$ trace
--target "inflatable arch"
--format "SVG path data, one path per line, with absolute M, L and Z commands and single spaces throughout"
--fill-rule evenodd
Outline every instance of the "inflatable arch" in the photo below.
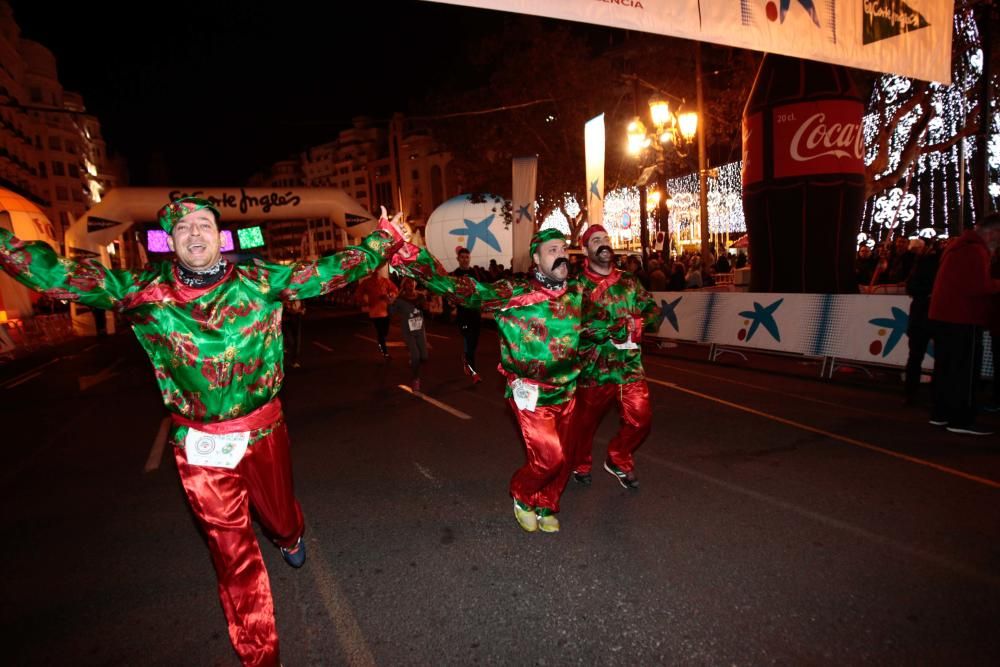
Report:
M 89 210 L 68 229 L 66 235 L 67 254 L 72 256 L 74 250 L 100 254 L 108 244 L 120 237 L 135 223 L 155 221 L 156 212 L 165 204 L 181 196 L 199 196 L 213 201 L 221 212 L 223 223 L 316 218 L 327 218 L 347 232 L 348 236 L 357 239 L 374 230 L 377 221 L 362 205 L 339 188 L 297 188 L 287 189 L 259 188 L 124 188 L 112 189 L 100 203 Z M 108 258 L 102 254 L 102 262 Z

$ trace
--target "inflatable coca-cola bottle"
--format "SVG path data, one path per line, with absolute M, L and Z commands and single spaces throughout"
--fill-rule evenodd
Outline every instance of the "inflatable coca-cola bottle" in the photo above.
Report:
M 743 204 L 749 236 L 751 291 L 772 292 L 845 293 L 857 292 L 853 263 L 865 189 L 862 119 L 864 106 L 849 72 L 841 66 L 769 54 L 763 60 L 743 115 Z

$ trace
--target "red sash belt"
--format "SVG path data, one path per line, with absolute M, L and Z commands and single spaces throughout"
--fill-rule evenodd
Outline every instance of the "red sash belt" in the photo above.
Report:
M 267 427 L 277 421 L 282 415 L 281 399 L 275 398 L 269 402 L 248 414 L 238 418 L 215 422 L 205 423 L 192 420 L 177 414 L 171 413 L 170 417 L 175 424 L 187 426 L 209 434 L 218 435 L 247 431 L 251 431 Z

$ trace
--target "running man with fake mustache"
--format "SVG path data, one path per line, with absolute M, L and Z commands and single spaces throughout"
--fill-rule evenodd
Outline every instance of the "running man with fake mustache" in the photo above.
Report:
M 565 237 L 556 229 L 545 229 L 535 234 L 530 243 L 530 251 L 534 264 L 530 278 L 483 284 L 468 276 L 452 276 L 425 250 L 405 246 L 392 260 L 393 269 L 417 280 L 436 293 L 450 297 L 464 307 L 493 313 L 497 325 L 501 348 L 500 372 L 507 380 L 505 395 L 519 425 L 526 448 L 526 462 L 511 478 L 509 490 L 514 502 L 514 516 L 523 530 L 553 533 L 561 529 L 556 514 L 569 475 L 567 441 L 575 400 L 576 381 L 584 362 L 578 351 L 582 336 L 602 340 L 614 335 L 623 341 L 627 336 L 628 322 L 611 323 L 601 320 L 584 330 L 581 324 L 581 290 L 574 281 L 568 281 L 568 263 Z
M 589 360 L 578 378 L 577 401 L 570 441 L 574 447 L 570 462 L 574 480 L 584 485 L 591 485 L 593 437 L 612 401 L 618 401 L 621 427 L 609 444 L 604 467 L 626 489 L 636 490 L 640 486 L 636 474 L 633 454 L 650 432 L 652 412 L 641 357 L 641 338 L 643 330 L 656 331 L 662 320 L 662 315 L 653 298 L 634 275 L 615 268 L 610 238 L 603 226 L 591 224 L 580 239 L 587 256 L 583 270 L 577 279 L 583 291 L 583 322 L 588 326 L 627 321 L 630 334 L 625 341 L 604 340 L 598 343 L 584 340 L 581 355 Z
M 278 394 L 284 380 L 282 322 L 283 303 L 313 297 L 338 289 L 373 272 L 401 245 L 379 230 L 363 238 L 361 245 L 311 261 L 286 266 L 259 261 L 235 266 L 221 257 L 220 212 L 210 200 L 184 196 L 166 205 L 156 214 L 176 258 L 142 271 L 114 270 L 92 260 L 76 261 L 58 256 L 45 242 L 24 242 L 0 227 L 0 267 L 20 282 L 55 299 L 73 300 L 93 308 L 114 310 L 126 318 L 149 357 L 171 421 L 170 442 L 187 500 L 205 535 L 217 575 L 218 591 L 232 643 L 243 665 L 275 667 L 281 663 L 270 583 L 251 520 L 251 509 L 288 564 L 297 569 L 305 563 L 304 519 L 293 489 L 288 432 Z

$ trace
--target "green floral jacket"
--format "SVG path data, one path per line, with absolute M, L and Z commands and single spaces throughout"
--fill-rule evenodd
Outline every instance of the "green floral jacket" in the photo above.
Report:
M 606 326 L 632 321 L 627 327 L 633 331 L 656 331 L 662 319 L 661 311 L 650 293 L 644 288 L 633 274 L 614 269 L 608 276 L 602 276 L 585 267 L 577 279 L 583 291 L 583 322 L 602 323 Z M 610 339 L 597 342 L 585 339 L 583 343 L 582 356 L 589 361 L 580 372 L 579 386 L 586 387 L 608 384 L 627 384 L 644 378 L 640 347 L 630 348 Z
M 108 269 L 95 260 L 75 261 L 58 256 L 45 242 L 23 242 L 6 230 L 0 228 L 0 266 L 20 282 L 55 299 L 73 300 L 91 307 L 114 310 L 125 317 L 151 360 L 166 409 L 187 418 L 206 423 L 241 417 L 268 403 L 279 393 L 283 380 L 282 301 L 313 297 L 338 289 L 373 272 L 396 248 L 388 233 L 377 231 L 365 238 L 361 245 L 315 260 L 286 266 L 259 261 L 244 265 L 229 265 L 222 281 L 206 288 L 191 288 L 178 281 L 174 262 L 165 262 L 141 272 Z

